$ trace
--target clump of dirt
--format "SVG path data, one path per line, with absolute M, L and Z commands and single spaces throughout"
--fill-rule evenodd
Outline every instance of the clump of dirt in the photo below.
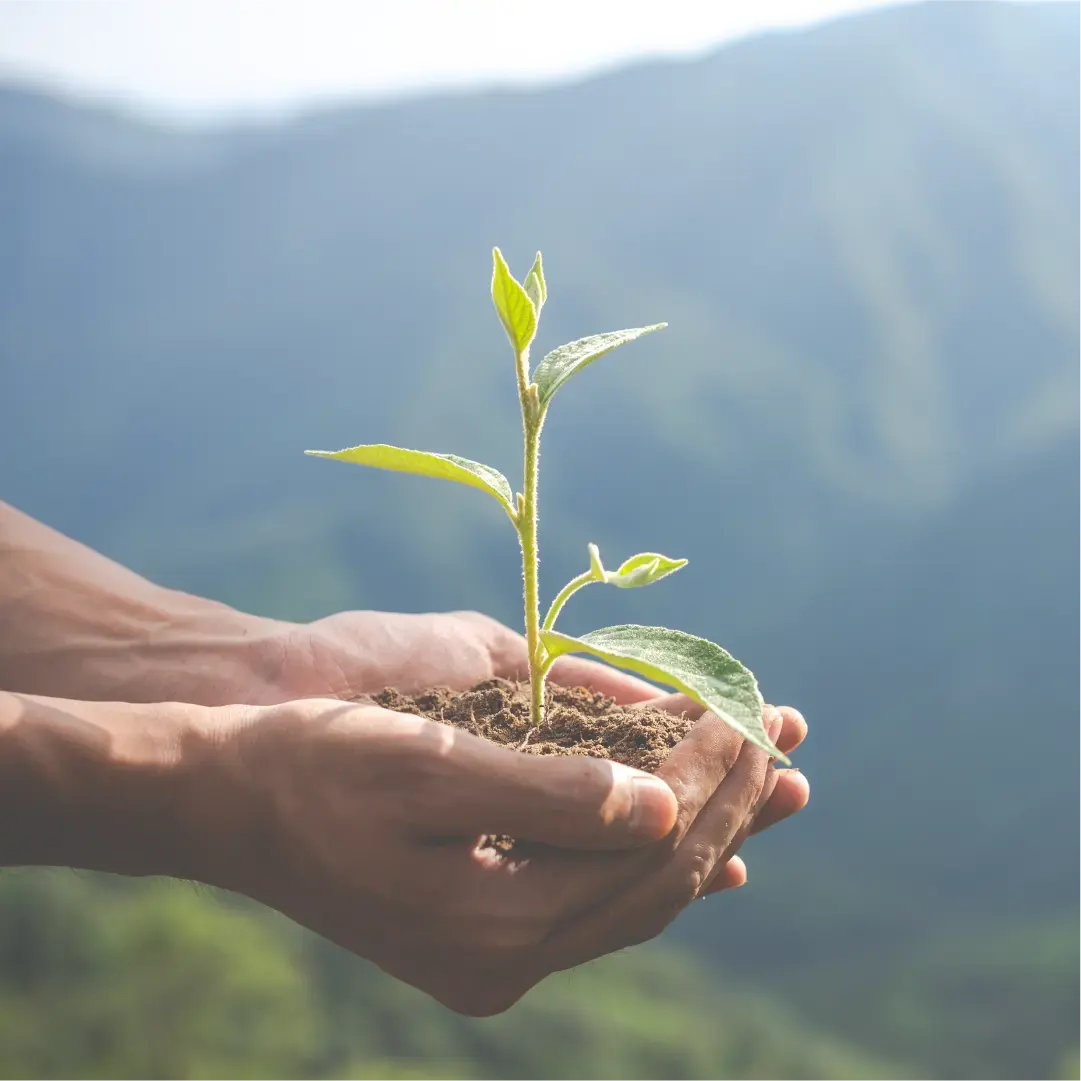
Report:
M 545 722 L 536 730 L 530 723 L 529 686 L 501 679 L 482 681 L 464 693 L 438 687 L 413 696 L 389 688 L 372 698 L 381 707 L 400 712 L 416 714 L 466 730 L 500 745 L 537 755 L 587 755 L 611 760 L 653 773 L 692 726 L 690 718 L 647 706 L 627 707 L 616 705 L 613 699 L 582 687 L 568 688 L 547 684 Z

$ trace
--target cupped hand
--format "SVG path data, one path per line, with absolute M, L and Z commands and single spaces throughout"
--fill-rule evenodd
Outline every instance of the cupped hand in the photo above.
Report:
M 462 691 L 489 678 L 524 679 L 529 676 L 525 638 L 492 618 L 476 612 L 414 614 L 348 610 L 302 625 L 282 625 L 284 629 L 273 637 L 274 662 L 273 689 L 288 699 L 312 696 L 352 699 L 391 687 L 408 694 L 439 685 Z M 626 673 L 583 658 L 568 656 L 558 659 L 548 678 L 565 686 L 589 686 L 625 705 L 661 695 L 657 688 Z M 267 697 L 260 686 L 258 697 L 245 700 L 262 701 Z
M 422 718 L 325 699 L 310 699 L 276 706 L 237 709 L 233 725 L 219 734 L 213 784 L 205 792 L 206 815 L 217 844 L 198 847 L 214 853 L 197 877 L 261 900 L 461 1012 L 480 1015 L 504 1010 L 547 974 L 656 935 L 684 906 L 729 874 L 734 848 L 753 826 L 755 809 L 765 807 L 772 774 L 767 757 L 711 715 L 704 713 L 655 778 L 598 758 L 528 756 Z M 509 834 L 520 841 L 508 859 L 477 845 L 481 835 Z M 779 743 L 788 729 L 799 736 L 798 715 L 773 713 L 769 725 Z
M 295 625 L 277 638 L 277 676 L 271 701 L 314 696 L 349 700 L 393 686 L 404 693 L 415 693 L 436 685 L 464 690 L 485 679 L 495 677 L 524 680 L 529 677 L 525 638 L 492 618 L 476 612 L 414 614 L 348 610 L 305 625 Z M 645 703 L 698 717 L 703 708 L 682 695 L 671 695 L 632 675 L 585 658 L 564 655 L 554 665 L 548 678 L 562 686 L 585 686 L 609 696 L 621 704 Z M 807 780 L 797 770 L 772 770 L 764 803 L 754 811 L 754 833 L 795 814 L 809 801 Z M 781 709 L 782 727 L 775 745 L 787 755 L 806 737 L 807 727 L 798 711 L 785 707 Z M 738 843 L 709 883 L 710 893 L 744 884 L 747 869 L 735 854 Z M 266 697 L 250 697 L 241 701 L 267 701 Z

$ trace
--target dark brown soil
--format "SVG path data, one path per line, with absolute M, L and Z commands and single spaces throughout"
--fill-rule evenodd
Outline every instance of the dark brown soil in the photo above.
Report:
M 463 729 L 502 745 L 533 754 L 586 755 L 609 759 L 649 772 L 655 771 L 691 727 L 691 719 L 652 708 L 619 706 L 610 698 L 583 688 L 546 687 L 546 714 L 544 724 L 534 731 L 529 721 L 529 685 L 494 679 L 479 683 L 464 693 L 439 687 L 411 697 L 389 688 L 373 698 L 376 704 L 395 711 L 417 714 Z

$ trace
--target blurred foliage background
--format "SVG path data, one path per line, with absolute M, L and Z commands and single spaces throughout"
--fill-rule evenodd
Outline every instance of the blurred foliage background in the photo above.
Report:
M 546 430 L 541 583 L 547 593 L 580 569 L 590 539 L 614 562 L 645 548 L 692 559 L 686 572 L 644 595 L 587 595 L 566 614 L 571 631 L 626 619 L 675 625 L 722 642 L 754 668 L 769 700 L 800 705 L 813 727 L 799 760 L 815 790 L 804 817 L 749 847 L 750 887 L 693 907 L 660 942 L 550 980 L 502 1018 L 467 1022 L 256 906 L 179 883 L 133 883 L 57 870 L 0 874 L 0 1077 L 1078 1077 L 1078 5 L 971 3 L 893 8 L 800 32 L 747 39 L 694 62 L 644 64 L 569 86 L 330 109 L 271 126 L 176 130 L 10 85 L 0 85 L 0 484 L 5 499 L 159 580 L 263 613 L 302 620 L 342 608 L 481 609 L 514 625 L 519 619 L 517 549 L 495 506 L 454 488 L 314 463 L 300 449 L 382 441 L 467 455 L 513 473 L 519 455 L 513 371 L 487 296 L 489 247 L 497 242 L 520 272 L 541 247 L 551 290 L 539 348 L 601 330 L 668 319 L 670 329 L 591 368 L 558 402 Z

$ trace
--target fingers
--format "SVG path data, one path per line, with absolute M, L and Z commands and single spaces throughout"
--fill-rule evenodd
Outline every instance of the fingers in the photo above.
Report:
M 731 767 L 742 744 L 742 737 L 686 695 L 670 694 L 647 702 L 649 706 L 697 717 L 698 722 L 685 739 L 676 747 L 657 773 L 669 783 L 679 800 L 680 810 L 674 840 L 678 841 Z M 776 745 L 786 754 L 798 747 L 807 735 L 807 724 L 801 714 L 791 707 L 776 707 L 766 706 L 764 712 L 767 730 Z M 794 813 L 798 806 L 780 817 Z
M 474 837 L 482 833 L 511 835 L 519 840 L 577 849 L 622 849 L 657 840 L 670 832 L 677 816 L 676 798 L 668 785 L 656 777 L 613 762 L 582 756 L 535 756 L 503 748 L 466 733 L 445 730 L 440 735 L 447 749 L 429 764 L 427 783 L 416 794 L 424 809 L 417 824 L 443 836 Z
M 561 969 L 654 938 L 698 895 L 714 866 L 735 838 L 764 784 L 769 759 L 765 752 L 745 742 L 734 765 L 714 793 L 680 844 L 651 866 L 644 865 L 636 883 L 573 921 L 549 937 L 554 962 Z M 627 859 L 638 859 L 637 852 Z
M 708 874 L 700 890 L 700 895 L 707 893 L 718 875 L 722 873 L 727 861 L 736 855 L 745 839 L 751 832 L 754 823 L 773 797 L 778 779 L 778 772 L 767 764 L 763 785 L 756 801 L 753 806 L 745 816 L 736 833 L 725 850 L 716 858 L 713 869 Z
M 674 793 L 679 804 L 675 833 L 671 838 L 672 844 L 677 844 L 732 768 L 739 755 L 743 740 L 739 734 L 711 713 L 703 712 L 697 703 L 684 695 L 670 695 L 657 701 L 666 709 L 700 714 L 699 719 L 687 735 L 673 750 L 655 774 L 666 781 Z
M 799 746 L 805 740 L 808 730 L 807 724 L 800 711 L 788 706 L 774 707 L 766 706 L 766 712 L 773 711 L 782 718 L 782 726 L 775 744 L 784 754 L 789 754 Z
M 808 732 L 807 722 L 799 711 L 789 706 L 777 707 L 766 705 L 763 711 L 763 718 L 767 726 L 771 719 L 780 718 L 781 724 L 775 744 L 783 753 L 788 754 L 798 748 L 804 741 Z M 655 688 L 655 696 L 648 700 L 643 700 L 640 704 L 654 708 L 663 709 L 677 714 L 682 713 L 697 721 L 707 710 L 701 704 L 683 694 L 658 692 Z
M 701 890 L 702 897 L 746 883 L 746 867 L 736 854 L 748 836 L 758 833 L 797 813 L 808 804 L 810 793 L 809 782 L 798 769 L 777 769 L 773 768 L 768 776 L 761 795 L 755 807 Z M 789 753 L 802 743 L 808 732 L 807 723 L 799 712 L 791 707 L 767 707 L 767 713 L 773 709 L 775 722 L 778 718 L 781 726 L 774 741 L 775 745 L 785 753 Z M 729 869 L 737 859 L 740 863 L 736 871 Z
M 775 781 L 772 794 L 764 805 L 742 829 L 722 859 L 738 859 L 737 853 L 748 836 L 758 833 L 802 810 L 809 800 L 810 791 L 808 782 L 802 772 L 794 770 L 773 770 Z M 702 897 L 731 888 L 723 864 L 716 870 L 701 892 Z
M 558 883 L 566 912 L 596 905 L 600 896 L 615 897 L 652 876 L 667 862 L 701 811 L 709 802 L 739 756 L 744 743 L 741 736 L 686 695 L 669 694 L 644 704 L 697 718 L 697 724 L 672 752 L 658 773 L 678 795 L 679 807 L 676 827 L 667 834 L 663 846 L 649 846 L 632 853 L 614 853 L 603 863 L 593 860 L 589 882 L 576 883 L 573 879 L 581 877 L 581 870 L 566 863 L 564 853 L 536 853 L 534 857 L 535 871 L 547 865 L 553 884 Z M 781 723 L 780 717 L 775 717 L 775 732 Z M 741 782 L 738 776 L 733 783 L 738 786 Z
M 598 875 L 607 880 L 609 896 L 614 897 L 656 872 L 658 867 L 671 857 L 704 807 L 709 803 L 741 754 L 744 742 L 741 736 L 688 696 L 670 693 L 647 704 L 697 718 L 697 723 L 657 772 L 657 776 L 664 778 L 677 797 L 679 808 L 675 828 L 666 836 L 664 847 L 644 849 L 637 853 L 609 861 L 606 866 L 596 865 Z M 569 883 L 564 892 L 569 903 L 595 903 L 598 884 L 591 881 L 588 893 L 580 896 Z M 778 735 L 783 720 L 775 713 L 769 731 Z M 740 825 L 745 815 L 741 815 L 733 830 Z M 764 752 L 758 752 L 763 761 L 767 761 Z M 738 776 L 733 783 L 736 787 L 741 783 Z
M 576 840 L 571 841 L 550 816 L 544 837 L 533 820 L 527 833 L 508 832 L 520 839 L 526 837 L 558 845 L 564 850 L 519 848 L 523 856 L 528 855 L 530 865 L 517 873 L 518 884 L 541 882 L 564 920 L 620 895 L 653 875 L 667 862 L 692 821 L 709 800 L 740 753 L 743 738 L 686 696 L 671 693 L 648 703 L 678 713 L 686 713 L 700 720 L 690 734 L 676 747 L 657 776 L 666 778 L 665 789 L 674 802 L 666 805 L 668 831 L 651 838 L 665 837 L 663 846 L 644 846 L 633 852 L 611 852 L 604 859 L 593 853 L 585 864 L 566 849 L 628 848 L 617 839 L 626 832 L 618 826 L 595 826 L 591 832 L 579 826 Z M 601 780 L 612 781 L 603 771 L 624 768 L 591 759 L 571 758 L 561 762 L 600 770 L 597 786 L 588 798 L 591 810 L 585 817 L 595 824 L 600 817 L 594 809 L 605 801 Z M 676 829 L 675 792 L 680 791 Z M 553 765 L 552 759 L 531 760 Z
M 806 776 L 797 769 L 775 770 L 777 780 L 776 787 L 769 801 L 756 816 L 750 830 L 750 834 L 756 834 L 799 812 L 807 805 L 810 797 L 810 787 Z
M 700 893 L 700 897 L 730 889 L 738 888 L 746 884 L 748 877 L 746 865 L 740 856 L 735 855 L 723 863 L 717 868 L 714 879 L 708 888 Z
M 556 684 L 566 687 L 584 686 L 615 699 L 618 704 L 630 704 L 655 699 L 664 694 L 659 688 L 630 674 L 588 659 L 564 654 L 553 665 L 548 677 Z
M 735 854 L 737 840 L 747 832 L 756 812 L 768 802 L 776 780 L 775 771 L 770 769 L 770 760 L 766 752 L 746 742 L 733 768 L 695 821 L 680 847 L 683 861 L 698 878 L 696 895 L 710 882 L 716 867 Z M 775 719 L 766 730 L 769 738 L 775 742 L 781 722 Z

